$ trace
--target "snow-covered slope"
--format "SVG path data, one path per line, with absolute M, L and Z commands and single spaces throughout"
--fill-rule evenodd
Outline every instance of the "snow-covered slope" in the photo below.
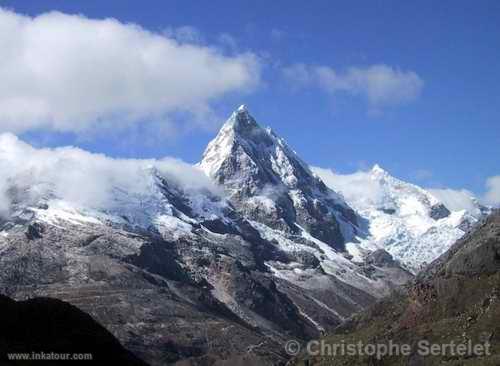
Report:
M 416 272 L 443 253 L 477 221 L 477 217 L 464 210 L 460 211 L 451 211 L 431 193 L 417 186 L 395 178 L 376 164 L 370 171 L 344 175 L 335 174 L 331 171 L 318 168 L 313 169 L 331 188 L 341 192 L 349 203 L 369 224 L 369 235 L 358 243 L 347 243 L 347 249 L 358 258 L 365 252 L 382 248 L 386 250 L 409 267 L 412 271 Z

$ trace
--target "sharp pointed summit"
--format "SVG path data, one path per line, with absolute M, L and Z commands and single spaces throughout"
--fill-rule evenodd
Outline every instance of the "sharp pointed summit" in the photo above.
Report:
M 248 108 L 247 107 L 245 104 L 242 104 L 237 110 L 238 113 L 244 113 L 248 112 Z
M 327 188 L 285 141 L 269 129 L 261 128 L 245 106 L 241 106 L 230 117 L 214 140 L 209 143 L 200 165 L 204 171 L 227 191 L 234 205 L 241 211 L 251 215 L 253 219 L 275 228 L 289 231 L 293 233 L 299 233 L 304 230 L 314 237 L 325 242 L 338 249 L 342 249 L 347 237 L 353 237 L 357 224 L 356 214 L 343 200 L 339 195 Z
M 240 133 L 250 133 L 252 130 L 261 128 L 250 114 L 246 105 L 242 105 L 233 112 L 231 116 L 223 126 L 222 130 L 232 129 Z
M 376 173 L 380 174 L 387 173 L 387 171 L 382 168 L 379 164 L 375 164 L 372 168 L 371 171 L 372 173 Z

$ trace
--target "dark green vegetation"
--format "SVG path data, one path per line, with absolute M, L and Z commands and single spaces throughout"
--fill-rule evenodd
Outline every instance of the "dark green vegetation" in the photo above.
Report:
M 495 212 L 472 232 L 459 241 L 446 253 L 433 263 L 401 291 L 375 304 L 367 310 L 356 315 L 335 330 L 334 334 L 324 337 L 325 344 L 354 344 L 360 341 L 364 344 L 389 344 L 390 339 L 394 343 L 411 345 L 412 352 L 407 356 L 386 356 L 379 359 L 373 356 L 326 356 L 313 356 L 303 355 L 290 363 L 294 365 L 430 365 L 500 365 L 500 212 Z M 438 356 L 423 356 L 417 352 L 418 343 L 423 340 L 436 344 L 464 343 L 481 344 L 490 343 L 491 356 L 463 355 L 452 355 L 450 351 Z

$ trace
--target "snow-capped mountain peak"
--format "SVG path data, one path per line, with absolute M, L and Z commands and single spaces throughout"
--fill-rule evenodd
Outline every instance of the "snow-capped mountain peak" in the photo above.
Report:
M 425 264 L 432 261 L 445 251 L 472 226 L 478 220 L 471 215 L 464 211 L 450 211 L 444 204 L 428 191 L 416 185 L 406 182 L 395 177 L 377 164 L 371 170 L 345 175 L 337 174 L 325 169 L 313 169 L 330 187 L 341 193 L 349 204 L 369 223 L 369 235 L 358 243 L 354 244 L 348 243 L 346 248 L 356 257 L 360 252 L 377 250 L 377 248 L 383 248 L 416 272 Z
M 400 206 L 403 205 L 404 200 L 409 197 L 414 197 L 417 201 L 421 203 L 424 210 L 435 211 L 433 215 L 437 218 L 445 217 L 449 215 L 449 212 L 445 206 L 435 197 L 427 191 L 413 184 L 401 180 L 394 177 L 387 171 L 377 164 L 375 164 L 370 172 L 370 177 L 380 188 L 381 204 L 394 203 Z
M 242 131 L 256 128 L 260 128 L 260 127 L 253 118 L 250 114 L 248 109 L 246 105 L 241 105 L 238 109 L 234 111 L 232 115 L 228 120 L 225 125 L 230 126 L 236 131 Z
M 236 143 L 246 140 L 251 135 L 258 134 L 262 136 L 265 131 L 259 126 L 249 113 L 248 109 L 245 105 L 241 105 L 238 109 L 234 111 L 228 120 L 223 125 L 215 139 L 209 143 L 203 155 L 202 160 L 199 165 L 206 173 L 210 177 L 214 178 L 221 167 L 225 160 L 229 158 L 233 152 Z
M 234 206 L 256 221 L 262 222 L 272 227 L 296 232 L 300 231 L 299 226 L 306 229 L 313 236 L 337 248 L 342 248 L 345 237 L 352 237 L 357 225 L 356 215 L 340 196 L 326 186 L 310 169 L 287 143 L 270 129 L 262 128 L 250 114 L 246 107 L 240 107 L 233 113 L 215 138 L 208 146 L 199 165 L 207 175 L 223 186 Z
M 382 168 L 379 164 L 375 164 L 372 168 L 371 171 L 373 174 L 382 175 L 388 175 L 387 171 Z
M 220 170 L 228 170 L 223 166 L 236 159 L 240 160 L 241 168 L 246 168 L 249 175 L 256 174 L 262 174 L 254 183 L 273 184 L 281 182 L 288 186 L 293 186 L 298 180 L 298 175 L 311 179 L 313 175 L 307 166 L 293 150 L 289 148 L 286 142 L 272 131 L 270 127 L 262 128 L 251 115 L 247 107 L 243 105 L 236 109 L 222 127 L 215 139 L 210 142 L 199 165 L 211 177 L 217 179 L 222 177 Z M 227 174 L 223 176 L 227 178 Z
M 248 112 L 248 109 L 246 105 L 244 104 L 243 104 L 239 106 L 237 110 L 237 112 L 243 113 Z

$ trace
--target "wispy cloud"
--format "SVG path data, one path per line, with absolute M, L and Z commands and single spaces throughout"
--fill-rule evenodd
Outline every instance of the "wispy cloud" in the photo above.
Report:
M 286 32 L 284 30 L 276 28 L 272 28 L 270 33 L 272 41 L 278 42 L 282 40 L 286 36 Z
M 222 47 L 227 49 L 232 52 L 236 52 L 238 48 L 238 43 L 236 39 L 231 34 L 227 33 L 221 33 L 217 38 L 218 41 Z
M 175 27 L 168 27 L 164 29 L 163 33 L 167 38 L 171 38 L 176 40 L 181 43 L 201 44 L 204 43 L 204 38 L 200 30 L 195 27 L 186 25 L 187 26 Z
M 425 169 L 419 169 L 415 171 L 414 176 L 416 180 L 423 181 L 428 180 L 433 177 L 433 173 L 429 170 Z
M 231 92 L 246 92 L 258 85 L 260 77 L 260 64 L 256 55 L 249 53 L 226 55 L 216 48 L 197 43 L 201 36 L 195 28 L 185 27 L 172 30 L 170 34 L 150 32 L 134 24 L 126 24 L 114 19 L 95 20 L 81 16 L 52 12 L 30 17 L 0 8 L 0 48 L 2 52 L 0 63 L 0 130 L 18 133 L 38 129 L 78 133 L 105 125 L 116 128 L 151 120 L 160 120 L 172 124 L 172 117 L 179 113 L 189 113 L 198 118 L 192 119 L 201 123 L 205 114 L 211 112 L 212 102 Z
M 484 205 L 495 207 L 500 207 L 500 175 L 488 177 L 485 181 L 484 184 L 485 189 L 483 194 L 477 196 L 469 190 L 463 189 L 441 188 L 432 188 L 428 190 L 441 200 L 451 209 L 463 209 L 470 210 L 478 202 Z
M 464 189 L 438 188 L 428 188 L 427 190 L 437 198 L 450 210 L 455 211 L 465 210 L 473 214 L 479 215 L 480 213 L 477 206 L 478 201 L 475 197 L 474 193 L 468 190 Z
M 366 99 L 370 107 L 375 110 L 389 106 L 411 102 L 419 97 L 425 83 L 415 71 L 405 71 L 383 64 L 366 67 L 351 67 L 343 71 L 339 71 L 327 66 L 313 66 L 302 64 L 295 64 L 283 69 L 284 77 L 296 88 L 317 87 L 333 95 L 337 93 L 346 93 L 355 96 L 360 96 Z
M 484 198 L 485 202 L 491 205 L 496 206 L 500 206 L 500 175 L 496 176 L 494 176 L 487 179 L 486 184 L 487 191 L 486 192 L 484 196 Z

